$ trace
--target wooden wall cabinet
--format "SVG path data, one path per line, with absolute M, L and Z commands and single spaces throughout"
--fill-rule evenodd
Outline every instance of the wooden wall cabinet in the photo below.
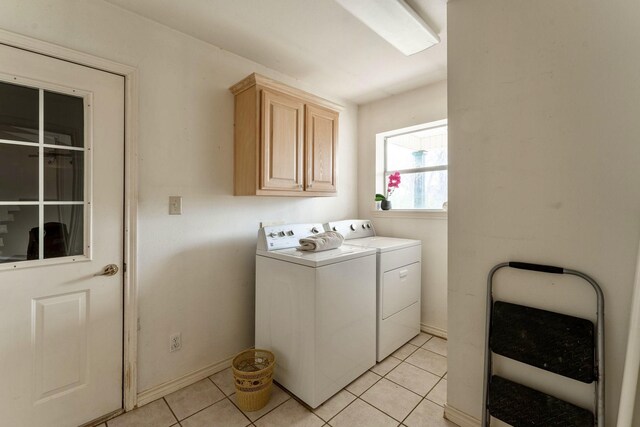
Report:
M 298 196 L 336 196 L 336 172 L 339 111 L 342 107 L 323 99 L 254 73 L 229 89 L 235 95 L 234 160 L 234 195 Z

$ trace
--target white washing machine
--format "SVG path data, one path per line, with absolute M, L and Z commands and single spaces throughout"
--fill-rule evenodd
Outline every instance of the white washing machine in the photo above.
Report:
M 375 249 L 377 254 L 377 313 L 376 318 L 377 340 L 377 348 L 376 355 L 377 361 L 381 361 L 407 342 L 420 333 L 421 287 L 421 240 L 405 239 L 377 236 L 372 223 L 367 220 L 344 220 L 326 223 L 323 227 L 327 230 L 337 231 L 345 237 L 345 245 Z
M 339 248 L 320 252 L 298 251 L 299 239 L 324 230 L 322 224 L 295 224 L 262 228 L 259 232 L 256 259 L 255 347 L 271 350 L 276 355 L 275 380 L 311 407 L 315 408 L 339 391 L 376 363 L 376 258 L 374 249 L 343 245 Z

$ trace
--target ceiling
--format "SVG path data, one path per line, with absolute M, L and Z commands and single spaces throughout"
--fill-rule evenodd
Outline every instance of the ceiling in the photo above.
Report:
M 440 36 L 441 43 L 409 57 L 402 54 L 332 0 L 104 0 L 113 4 L 256 62 L 342 98 L 361 104 L 446 79 L 446 0 L 406 0 L 414 9 Z

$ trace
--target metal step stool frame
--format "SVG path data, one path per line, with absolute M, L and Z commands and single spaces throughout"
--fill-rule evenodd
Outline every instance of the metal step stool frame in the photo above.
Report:
M 493 279 L 496 272 L 501 269 L 508 267 L 518 269 L 554 274 L 565 274 L 580 277 L 592 286 L 597 296 L 597 309 L 595 351 L 596 379 L 594 413 L 597 427 L 604 427 L 605 406 L 604 355 L 604 295 L 598 283 L 589 276 L 579 271 L 553 266 L 510 261 L 498 264 L 491 269 L 487 281 L 487 312 L 485 334 L 484 384 L 483 397 L 482 427 L 490 427 L 490 416 L 488 402 L 490 380 L 492 376 L 492 354 L 490 343 L 491 324 L 493 308 Z

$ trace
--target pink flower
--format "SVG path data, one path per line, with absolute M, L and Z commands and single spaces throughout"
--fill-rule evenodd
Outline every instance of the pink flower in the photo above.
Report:
M 387 188 L 388 190 L 387 198 L 390 197 L 394 190 L 399 187 L 399 186 L 401 182 L 401 177 L 399 172 L 395 172 L 389 176 Z
M 389 176 L 388 188 L 398 188 L 401 182 L 400 172 L 395 172 Z

